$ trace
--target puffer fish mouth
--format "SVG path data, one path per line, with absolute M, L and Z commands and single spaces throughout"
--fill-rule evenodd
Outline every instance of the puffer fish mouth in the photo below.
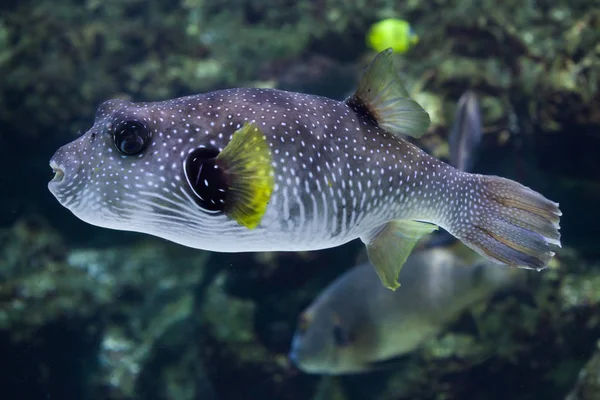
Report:
M 63 169 L 53 162 L 51 162 L 50 165 L 54 173 L 54 178 L 50 181 L 56 183 L 64 181 L 63 180 L 65 175 Z

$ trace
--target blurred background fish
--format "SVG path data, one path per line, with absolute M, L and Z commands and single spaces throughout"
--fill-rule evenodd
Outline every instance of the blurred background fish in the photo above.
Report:
M 420 39 L 413 30 L 408 21 L 396 18 L 385 19 L 373 24 L 370 28 L 366 37 L 368 46 L 374 50 L 379 52 L 391 47 L 396 53 L 404 53 L 417 44 Z
M 299 317 L 289 356 L 291 361 L 304 372 L 330 375 L 366 372 L 382 366 L 387 361 L 412 351 L 439 333 L 470 306 L 485 300 L 500 288 L 505 287 L 526 272 L 506 267 L 493 268 L 489 263 L 459 243 L 449 247 L 439 247 L 417 252 L 409 257 L 402 272 L 404 284 L 394 292 L 386 289 L 379 282 L 378 277 L 369 263 L 359 265 L 344 274 L 327 287 Z M 472 254 L 473 260 L 460 254 L 464 250 Z
M 459 99 L 451 132 L 449 136 L 450 156 L 450 163 L 457 168 L 464 171 L 470 171 L 473 166 L 475 155 L 482 138 L 482 130 L 481 115 L 479 103 L 477 96 L 473 91 L 467 90 Z

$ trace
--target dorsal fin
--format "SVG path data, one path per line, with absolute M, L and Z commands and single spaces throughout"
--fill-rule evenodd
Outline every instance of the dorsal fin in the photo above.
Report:
M 463 171 L 468 171 L 472 168 L 477 150 L 482 138 L 481 115 L 478 98 L 474 91 L 468 90 L 459 99 L 451 132 L 448 139 L 450 150 L 450 164 L 456 168 Z
M 347 99 L 346 103 L 357 112 L 369 118 L 380 127 L 395 135 L 404 134 L 417 138 L 422 136 L 427 130 L 430 121 L 429 116 L 425 110 L 411 98 L 393 67 L 391 54 L 394 51 L 390 48 L 379 53 L 367 68 L 354 95 Z

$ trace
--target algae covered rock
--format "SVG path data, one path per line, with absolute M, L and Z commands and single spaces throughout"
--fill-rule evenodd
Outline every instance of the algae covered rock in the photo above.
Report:
M 38 363 L 40 384 L 52 393 L 67 395 L 61 390 L 50 390 L 61 385 L 61 379 L 76 379 L 57 372 L 56 363 L 72 363 L 72 356 L 85 366 L 77 373 L 86 373 L 78 384 L 79 398 L 132 398 L 137 393 L 155 393 L 146 398 L 162 398 L 160 392 L 180 393 L 176 398 L 191 399 L 201 390 L 208 394 L 211 385 L 202 381 L 202 363 L 199 358 L 191 357 L 198 333 L 197 317 L 194 311 L 195 288 L 205 279 L 207 253 L 182 249 L 167 242 L 150 240 L 133 246 L 98 249 L 76 249 L 67 251 L 57 233 L 41 220 L 25 220 L 1 232 L 2 252 L 2 275 L 0 281 L 0 335 L 17 348 L 32 346 L 41 354 L 52 350 L 60 336 L 55 338 L 56 332 L 64 331 L 66 340 L 70 335 L 76 336 L 83 354 L 66 352 L 61 359 L 40 359 L 32 361 Z M 152 390 L 159 382 L 167 388 Z M 9 357 L 5 357 L 3 363 L 15 362 Z
M 600 353 L 597 351 L 591 359 L 586 364 L 580 373 L 575 387 L 571 393 L 564 400 L 592 400 L 600 398 Z M 600 349 L 599 345 L 597 349 Z

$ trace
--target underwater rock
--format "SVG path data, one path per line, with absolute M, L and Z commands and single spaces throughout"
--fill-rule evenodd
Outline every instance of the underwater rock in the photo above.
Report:
M 589 360 L 581 371 L 574 389 L 564 400 L 595 400 L 600 398 L 600 351 L 597 351 L 591 359 Z M 600 350 L 600 341 L 598 344 L 598 350 Z
M 0 231 L 0 318 L 0 330 L 7 331 L 14 342 L 30 340 L 39 329 L 55 321 L 65 318 L 88 318 L 96 314 L 101 307 L 109 302 L 111 297 L 105 287 L 98 287 L 94 279 L 85 272 L 71 267 L 66 260 L 69 255 L 59 235 L 40 218 L 33 217 L 17 222 L 13 227 Z
M 183 248 L 164 241 L 146 240 L 131 246 L 99 249 L 75 249 L 67 252 L 58 235 L 42 221 L 26 220 L 0 233 L 0 251 L 2 267 L 0 274 L 0 334 L 18 347 L 40 342 L 49 347 L 61 346 L 60 337 L 46 337 L 61 326 L 87 344 L 85 362 L 89 367 L 88 375 L 80 378 L 90 386 L 81 387 L 81 396 L 102 399 L 131 399 L 140 393 L 149 399 L 159 399 L 171 394 L 179 399 L 195 399 L 200 392 L 207 396 L 213 389 L 205 379 L 198 345 L 199 328 L 195 305 L 195 291 L 205 277 L 207 253 Z M 49 387 L 60 383 L 55 369 L 50 369 L 40 384 Z M 69 358 L 81 356 L 67 353 L 65 363 L 70 363 Z M 49 351 L 41 347 L 40 353 Z
M 119 248 L 74 250 L 67 259 L 72 267 L 84 270 L 96 280 L 98 286 L 106 285 L 111 288 L 111 303 L 104 313 L 106 320 L 99 349 L 99 376 L 96 380 L 101 392 L 113 398 L 134 398 L 137 393 L 145 394 L 145 398 L 163 398 L 168 394 L 183 399 L 194 399 L 196 384 L 202 381 L 202 375 L 197 376 L 192 373 L 202 369 L 202 360 L 191 358 L 198 333 L 197 320 L 195 313 L 195 291 L 205 277 L 205 264 L 209 253 L 181 248 L 165 241 L 150 240 L 130 247 Z
M 204 301 L 202 307 L 203 320 L 212 337 L 223 344 L 229 352 L 235 353 L 240 362 L 259 362 L 268 358 L 267 352 L 256 340 L 254 330 L 255 305 L 252 301 L 239 299 L 229 296 L 224 289 L 225 276 L 222 272 L 215 279 L 204 296 Z
M 308 377 L 291 368 L 286 352 L 271 352 L 260 340 L 256 332 L 256 316 L 257 306 L 253 300 L 238 298 L 228 293 L 226 278 L 231 269 L 218 274 L 201 298 L 201 316 L 203 322 L 204 346 L 201 353 L 206 363 L 209 378 L 220 398 L 229 399 L 273 398 L 287 400 L 296 400 L 307 399 L 314 385 L 314 378 Z

